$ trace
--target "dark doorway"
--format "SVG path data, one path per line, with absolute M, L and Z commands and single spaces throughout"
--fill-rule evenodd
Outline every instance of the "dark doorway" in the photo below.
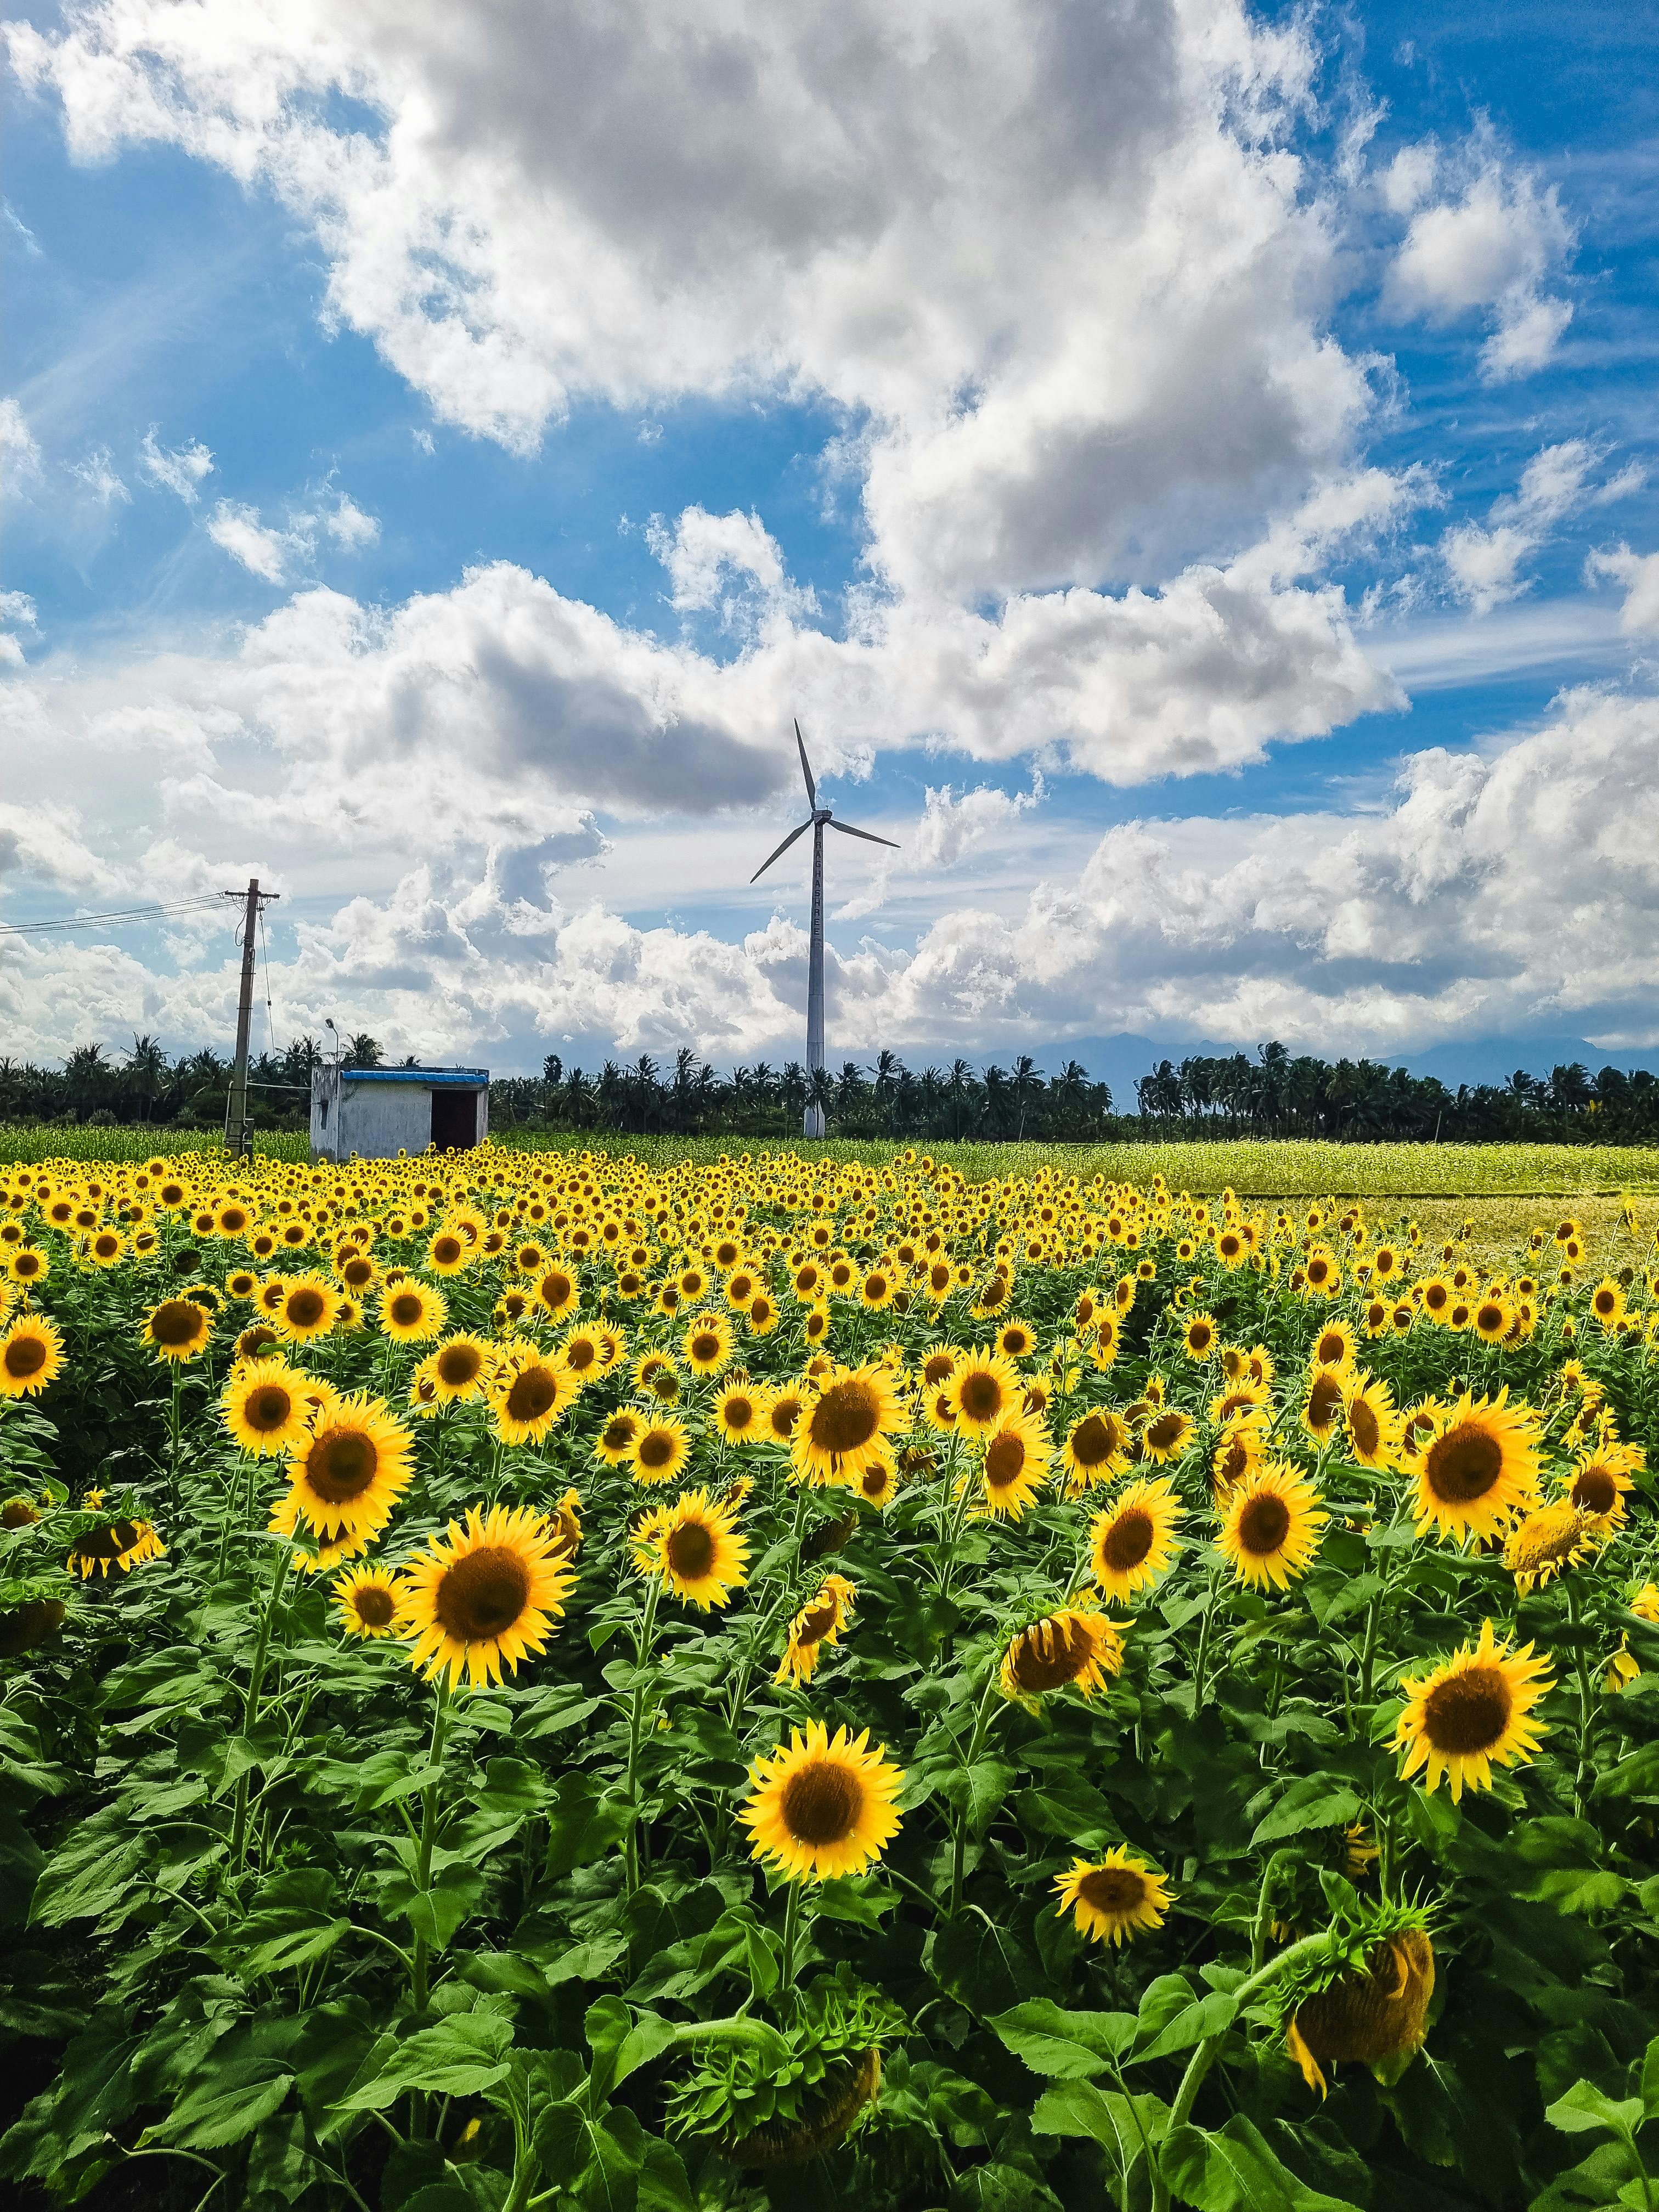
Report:
M 477 1140 L 477 1093 L 472 1089 L 434 1088 L 431 1095 L 431 1139 L 440 1150 L 474 1148 Z

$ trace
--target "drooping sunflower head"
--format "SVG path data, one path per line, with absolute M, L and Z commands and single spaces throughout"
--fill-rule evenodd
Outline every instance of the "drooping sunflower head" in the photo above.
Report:
M 211 1336 L 211 1318 L 203 1306 L 185 1297 L 164 1299 L 149 1310 L 141 1328 L 141 1339 L 163 1360 L 191 1363 L 206 1350 Z
M 289 1462 L 290 1500 L 301 1521 L 325 1541 L 368 1537 L 381 1529 L 413 1474 L 413 1437 L 381 1401 L 362 1392 L 331 1398 L 313 1415 L 308 1433 L 301 1439 Z
M 830 1738 L 823 1723 L 816 1722 L 750 1769 L 751 1791 L 738 1815 L 750 1833 L 753 1856 L 771 1863 L 787 1880 L 817 1881 L 860 1873 L 878 1858 L 902 1824 L 894 1802 L 904 1781 L 904 1772 L 889 1761 L 882 1747 L 870 1747 L 867 1731 L 854 1739 L 843 1727 Z
M 1423 1676 L 1402 1679 L 1399 1690 L 1406 1703 L 1396 1727 L 1394 1746 L 1407 1752 L 1401 1772 L 1406 1780 L 1426 1767 L 1425 1787 L 1432 1792 L 1443 1775 L 1449 1777 L 1454 1802 L 1460 1800 L 1463 1787 L 1490 1788 L 1492 1762 L 1506 1765 L 1530 1759 L 1540 1741 L 1541 1727 L 1529 1716 L 1551 1687 L 1546 1658 L 1534 1658 L 1531 1644 L 1515 1651 L 1507 1641 L 1498 1643 L 1489 1620 L 1475 1644 L 1464 1644 L 1451 1657 Z
M 268 1358 L 240 1364 L 234 1370 L 221 1395 L 221 1419 L 241 1451 L 258 1457 L 284 1455 L 301 1444 L 310 1409 L 301 1388 L 308 1378 L 295 1374 L 281 1358 Z
M 1597 1536 L 1593 1520 L 1569 1501 L 1559 1501 L 1533 1509 L 1516 1523 L 1504 1543 L 1504 1563 L 1514 1575 L 1518 1591 L 1525 1594 L 1583 1561 L 1596 1548 Z
M 1127 1486 L 1110 1507 L 1096 1516 L 1089 1533 L 1091 1570 L 1106 1597 L 1124 1603 L 1159 1578 L 1179 1553 L 1174 1532 L 1183 1510 L 1169 1479 L 1139 1480 Z
M 999 1680 L 1003 1696 L 1036 1711 L 1043 1697 L 1068 1687 L 1090 1698 L 1109 1676 L 1121 1671 L 1125 1649 L 1121 1631 L 1090 1603 L 1065 1606 L 1038 1619 L 1012 1636 L 1003 1653 Z
M 112 1571 L 124 1575 L 147 1560 L 161 1556 L 167 1549 L 152 1523 L 142 1518 L 118 1518 L 85 1530 L 72 1544 L 66 1563 L 70 1572 L 78 1572 L 84 1581 L 95 1574 L 106 1578 Z M 93 1492 L 85 1502 L 89 1507 L 100 1501 L 100 1493 Z
M 1417 1524 L 1419 1534 L 1432 1530 L 1459 1540 L 1484 1539 L 1505 1532 L 1510 1523 L 1536 1501 L 1540 1461 L 1535 1425 L 1528 1408 L 1508 1405 L 1508 1389 L 1476 1401 L 1469 1392 L 1437 1413 L 1436 1430 L 1417 1455 Z
M 831 1573 L 823 1579 L 817 1594 L 799 1610 L 790 1625 L 784 1652 L 774 1679 L 777 1683 L 792 1680 L 799 1684 L 812 1680 L 823 1651 L 836 1645 L 852 1613 L 856 1597 L 855 1586 L 842 1575 Z
M 377 1567 L 363 1567 L 336 1577 L 331 1587 L 341 1624 L 350 1635 L 374 1640 L 395 1634 L 404 1594 L 398 1577 Z
M 1174 1896 L 1164 1878 L 1148 1861 L 1122 1844 L 1109 1850 L 1100 1860 L 1076 1857 L 1069 1869 L 1055 1878 L 1056 1911 L 1072 1912 L 1079 1931 L 1091 1940 L 1120 1945 L 1140 1933 L 1158 1928 L 1164 1922 Z
M 1291 1580 L 1306 1571 L 1317 1550 L 1327 1517 L 1314 1485 L 1294 1467 L 1285 1462 L 1267 1461 L 1252 1468 L 1240 1480 L 1220 1506 L 1221 1526 L 1215 1542 L 1231 1561 L 1238 1580 L 1255 1588 L 1285 1588 Z
M 1309 2087 L 1324 2097 L 1327 2086 L 1325 2069 L 1346 2063 L 1364 2064 L 1386 2083 L 1395 2081 L 1423 2042 L 1436 1977 L 1434 1950 L 1425 1915 L 1419 1907 L 1384 1902 L 1352 1912 L 1332 1932 L 1329 1957 L 1302 1966 L 1275 1994 L 1289 2054 L 1297 2061 Z
M 405 1573 L 400 1624 L 414 1638 L 411 1663 L 434 1679 L 446 1673 L 453 1685 L 465 1674 L 473 1686 L 501 1680 L 503 1670 L 515 1671 L 521 1659 L 544 1648 L 554 1622 L 562 1615 L 572 1579 L 570 1566 L 543 1516 L 532 1510 L 496 1505 L 487 1512 L 478 1505 L 471 1509 L 464 1528 L 451 1522 L 446 1535 L 435 1539 Z
M 0 1338 L 0 1397 L 11 1398 L 38 1395 L 57 1377 L 64 1367 L 63 1340 L 56 1324 L 43 1314 L 24 1313 L 12 1321 Z

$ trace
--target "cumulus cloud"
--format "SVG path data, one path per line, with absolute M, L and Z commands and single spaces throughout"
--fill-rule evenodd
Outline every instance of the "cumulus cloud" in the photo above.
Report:
M 1609 578 L 1625 586 L 1625 596 L 1620 613 L 1620 629 L 1629 636 L 1659 635 L 1659 553 L 1644 556 L 1634 554 L 1626 545 L 1610 550 L 1599 550 L 1591 554 L 1586 566 L 1589 580 Z
M 307 528 L 282 531 L 262 525 L 258 508 L 221 499 L 206 525 L 210 539 L 252 573 L 273 584 L 281 584 L 308 561 L 314 549 L 314 538 Z
M 1481 354 L 1482 374 L 1495 382 L 1539 368 L 1552 356 L 1572 315 L 1571 302 L 1545 293 L 1543 287 L 1570 256 L 1577 234 L 1561 207 L 1555 185 L 1544 185 L 1536 173 L 1504 160 L 1489 133 L 1482 131 L 1462 155 L 1448 161 L 1432 143 L 1401 150 L 1383 178 L 1383 199 L 1398 212 L 1412 211 L 1408 229 L 1390 270 L 1388 297 L 1396 313 L 1443 324 L 1480 312 L 1491 328 Z M 1428 197 L 1443 176 L 1449 186 L 1447 196 L 1430 201 Z
M 0 495 L 15 496 L 39 475 L 40 465 L 40 449 L 17 399 L 9 396 L 0 398 Z
M 33 629 L 38 626 L 35 604 L 30 596 L 21 592 L 0 591 L 0 625 L 7 624 Z M 0 665 L 22 666 L 25 658 L 22 645 L 11 628 L 0 628 Z
M 140 448 L 140 465 L 154 484 L 173 494 L 187 505 L 196 505 L 201 485 L 215 468 L 212 453 L 198 440 L 179 447 L 165 448 L 157 444 L 157 425 L 150 425 Z
M 1639 467 L 1629 467 L 1598 487 L 1586 481 L 1602 457 L 1584 440 L 1571 440 L 1540 449 L 1523 471 L 1516 492 L 1493 503 L 1486 526 L 1473 521 L 1454 526 L 1442 537 L 1440 550 L 1453 593 L 1481 616 L 1530 589 L 1530 580 L 1519 575 L 1522 564 L 1543 544 L 1553 526 L 1585 505 L 1609 503 L 1635 489 L 1644 479 Z
M 333 541 L 345 551 L 362 550 L 377 543 L 381 531 L 379 519 L 359 507 L 348 494 L 341 492 L 333 508 L 320 517 L 324 529 Z

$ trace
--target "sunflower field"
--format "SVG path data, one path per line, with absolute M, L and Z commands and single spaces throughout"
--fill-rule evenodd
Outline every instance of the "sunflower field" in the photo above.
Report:
M 1278 1208 L 1041 1167 L 984 1182 L 911 1152 L 879 1164 L 789 1151 L 699 1162 L 490 1149 L 328 1168 L 275 1159 L 42 1160 L 0 1169 L 0 1961 L 7 2202 L 252 2212 L 694 2212 L 694 2208 L 1292 2212 L 1659 2207 L 1659 1571 L 1646 1450 L 1659 1431 L 1659 1281 L 1650 1222 L 1543 1218 L 1503 1264 L 1356 1204 Z

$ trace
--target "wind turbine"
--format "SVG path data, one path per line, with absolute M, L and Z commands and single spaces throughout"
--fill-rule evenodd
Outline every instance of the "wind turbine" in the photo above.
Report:
M 750 878 L 753 884 L 809 828 L 813 833 L 813 852 L 807 1022 L 806 1063 L 809 1085 L 823 1066 L 823 833 L 826 825 L 849 836 L 897 849 L 896 841 L 883 838 L 835 818 L 831 808 L 818 805 L 814 781 L 797 718 L 793 725 L 809 803 L 809 819 L 793 830 Z M 802 1132 L 807 1139 L 823 1138 L 824 1127 L 823 1109 L 809 1089 Z

